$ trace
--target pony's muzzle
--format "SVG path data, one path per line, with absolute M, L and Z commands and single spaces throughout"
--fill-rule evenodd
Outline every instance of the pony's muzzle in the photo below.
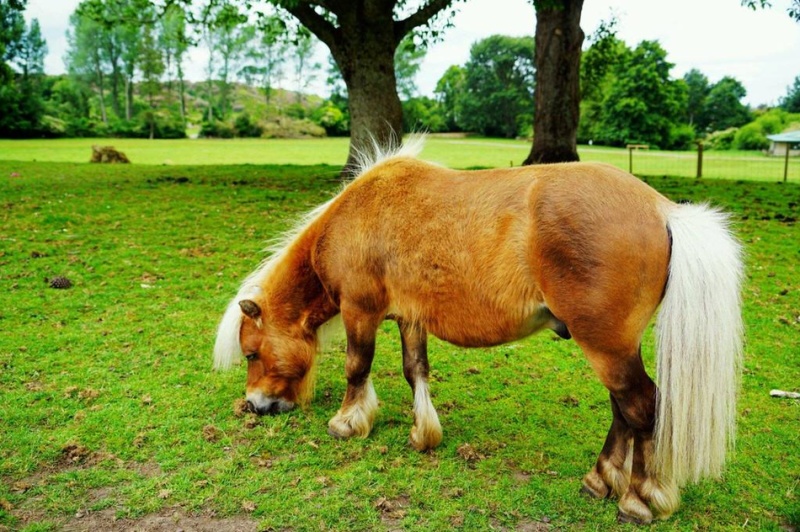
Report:
M 295 404 L 281 399 L 275 399 L 262 395 L 258 397 L 248 397 L 246 400 L 246 410 L 260 416 L 265 415 L 274 415 L 292 410 L 295 406 Z

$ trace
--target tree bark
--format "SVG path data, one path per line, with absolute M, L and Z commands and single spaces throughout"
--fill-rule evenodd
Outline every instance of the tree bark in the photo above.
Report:
M 580 110 L 580 58 L 584 34 L 579 25 L 583 0 L 536 1 L 536 12 L 537 24 L 535 38 L 536 83 L 534 93 L 535 110 L 533 144 L 530 152 L 523 165 L 546 163 L 577 161 L 577 134 Z

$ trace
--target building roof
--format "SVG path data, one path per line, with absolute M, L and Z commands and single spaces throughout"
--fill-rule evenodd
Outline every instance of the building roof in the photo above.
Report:
M 767 138 L 775 142 L 785 142 L 789 143 L 800 142 L 800 130 L 798 130 L 772 135 L 767 135 Z

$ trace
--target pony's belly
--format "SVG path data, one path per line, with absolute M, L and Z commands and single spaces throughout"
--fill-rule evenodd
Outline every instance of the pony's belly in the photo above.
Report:
M 522 313 L 492 311 L 491 309 L 461 308 L 453 311 L 430 315 L 423 321 L 427 331 L 440 339 L 461 347 L 489 347 L 503 344 L 524 338 L 540 330 L 547 325 L 552 316 L 545 306 L 538 305 L 535 309 Z

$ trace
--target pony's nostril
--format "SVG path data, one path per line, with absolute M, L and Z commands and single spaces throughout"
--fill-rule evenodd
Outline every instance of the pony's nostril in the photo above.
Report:
M 245 410 L 252 413 L 256 413 L 257 411 L 255 406 L 251 401 L 247 400 L 246 402 L 246 406 Z

